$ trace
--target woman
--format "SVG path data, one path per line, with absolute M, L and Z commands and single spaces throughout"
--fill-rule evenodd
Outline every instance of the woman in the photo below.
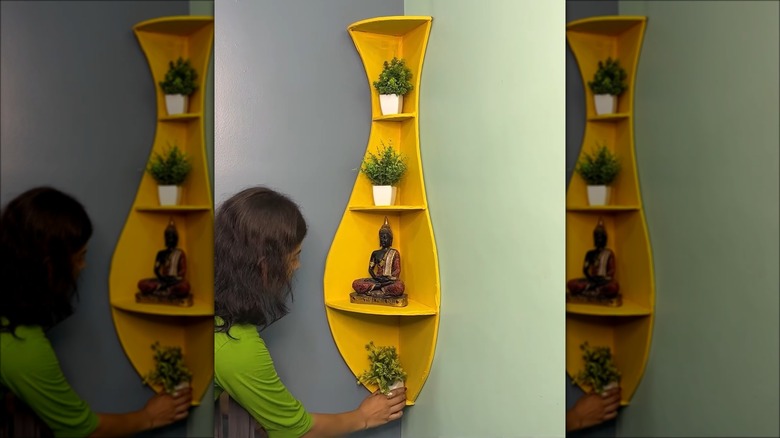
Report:
M 16 399 L 16 403 L 33 411 L 38 420 L 45 424 L 41 433 L 52 434 L 56 437 L 125 436 L 166 425 L 187 417 L 191 399 L 191 390 L 187 389 L 175 395 L 156 395 L 139 411 L 123 414 L 96 414 L 73 390 L 62 373 L 58 360 L 45 332 L 72 313 L 72 300 L 76 293 L 76 279 L 84 267 L 88 241 L 92 233 L 92 224 L 82 205 L 72 197 L 53 188 L 41 187 L 27 191 L 10 202 L 0 216 L 0 243 L 2 291 L 0 295 L 0 340 L 3 344 L 0 359 L 0 392 L 4 399 Z M 19 434 L 19 423 L 16 432 L 12 431 L 14 422 L 0 426 L 0 434 Z
M 338 414 L 308 413 L 299 401 L 292 396 L 279 379 L 268 351 L 257 330 L 257 326 L 264 328 L 287 314 L 286 300 L 291 294 L 292 273 L 298 268 L 301 245 L 307 231 L 306 223 L 297 205 L 285 196 L 267 188 L 257 187 L 241 191 L 223 203 L 216 213 L 215 232 L 215 398 L 225 391 L 251 414 L 271 438 L 284 437 L 325 437 L 338 436 L 381 425 L 401 417 L 406 398 L 406 388 L 395 390 L 386 396 L 376 393 L 367 397 L 356 410 Z

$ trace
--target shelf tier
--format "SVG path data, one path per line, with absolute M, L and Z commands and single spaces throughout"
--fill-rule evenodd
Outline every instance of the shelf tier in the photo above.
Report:
M 213 377 L 213 316 L 193 317 L 148 314 L 127 311 L 112 306 L 112 316 L 125 353 L 137 372 L 140 380 L 154 368 L 152 344 L 159 341 L 162 346 L 177 346 L 182 348 L 185 364 L 194 377 L 191 383 L 193 391 L 192 405 L 199 405 Z M 152 388 L 158 393 L 162 391 L 161 387 Z
M 423 205 L 400 205 L 384 206 L 362 205 L 357 205 L 355 206 L 349 206 L 348 209 L 349 211 L 360 212 L 374 212 L 381 213 L 385 212 L 390 213 L 399 213 L 406 212 L 423 211 L 427 208 Z
M 365 157 L 383 143 L 391 146 L 407 157 L 407 171 L 397 188 L 396 206 L 373 206 L 372 186 L 364 174 L 359 173 L 328 254 L 323 281 L 323 289 L 326 315 L 335 343 L 351 372 L 358 377 L 368 366 L 368 356 L 364 346 L 372 340 L 377 346 L 392 345 L 398 349 L 402 365 L 407 373 L 407 404 L 412 406 L 419 394 L 431 368 L 438 330 L 440 299 L 438 260 L 432 226 L 427 205 L 420 154 L 418 117 L 420 77 L 431 24 L 431 17 L 377 17 L 355 23 L 347 28 L 363 63 L 371 92 L 372 123 Z M 369 276 L 368 266 L 371 253 L 379 248 L 378 232 L 386 215 L 395 236 L 391 246 L 399 251 L 401 263 L 400 280 L 404 282 L 409 303 L 406 307 L 396 307 L 350 303 L 351 284 L 355 279 Z M 381 114 L 377 91 L 370 85 L 379 76 L 384 62 L 395 57 L 403 58 L 412 72 L 413 91 L 405 95 L 402 114 L 385 116 Z M 369 391 L 377 389 L 367 385 Z
M 404 316 L 374 315 L 343 311 L 326 306 L 326 313 L 334 340 L 341 354 L 350 370 L 356 378 L 369 368 L 368 354 L 364 346 L 372 341 L 379 346 L 395 346 L 399 354 L 399 358 L 407 375 L 406 385 L 407 389 L 407 406 L 414 404 L 428 376 L 434 353 L 438 329 L 439 315 Z M 368 391 L 373 392 L 379 389 L 373 385 L 364 385 Z
M 587 118 L 587 122 L 597 122 L 610 123 L 619 122 L 630 118 L 630 113 L 617 113 L 615 114 L 597 115 Z
M 168 115 L 163 115 L 158 118 L 158 121 L 163 122 L 182 122 L 187 123 L 193 121 L 201 121 L 203 116 L 202 113 L 188 113 L 184 114 Z
M 572 314 L 567 313 L 566 338 L 566 368 L 569 376 L 574 377 L 582 368 L 583 361 L 580 345 L 587 341 L 590 346 L 603 346 L 610 347 L 616 367 L 621 372 L 622 405 L 628 405 L 640 382 L 644 372 L 649 352 L 653 319 L 653 315 L 639 316 L 607 316 Z M 579 385 L 585 392 L 589 392 L 591 388 Z
M 193 305 L 189 307 L 185 307 L 161 304 L 143 303 L 136 302 L 134 298 L 119 298 L 111 301 L 111 305 L 115 308 L 129 312 L 153 315 L 182 316 L 180 317 L 194 316 L 198 317 L 205 316 L 213 317 L 214 311 L 213 300 L 209 302 L 203 299 L 199 299 L 197 295 L 193 295 Z
M 652 314 L 652 308 L 647 307 L 623 298 L 622 306 L 612 307 L 592 304 L 570 303 L 566 303 L 566 312 L 572 314 L 588 315 L 611 316 L 647 316 Z
M 567 211 L 574 212 L 584 212 L 603 213 L 607 214 L 614 213 L 625 212 L 640 211 L 640 205 L 603 205 L 599 206 L 581 205 L 575 205 L 573 206 L 567 206 Z
M 610 206 L 588 206 L 586 186 L 580 175 L 574 175 L 567 190 L 566 253 L 566 280 L 583 277 L 584 254 L 595 247 L 592 231 L 602 217 L 608 236 L 607 247 L 614 252 L 616 263 L 615 281 L 619 284 L 624 305 L 617 307 L 572 303 L 566 305 L 566 366 L 568 375 L 575 376 L 584 366 L 580 344 L 586 341 L 592 346 L 605 346 L 611 349 L 617 368 L 621 373 L 622 405 L 628 405 L 640 382 L 647 362 L 652 335 L 655 300 L 655 289 L 651 248 L 642 206 L 636 163 L 633 128 L 633 104 L 637 65 L 646 23 L 646 17 L 609 16 L 588 18 L 567 24 L 567 39 L 580 69 L 585 90 L 586 120 L 582 149 L 578 160 L 602 144 L 617 155 L 621 165 L 621 172 L 611 185 L 613 192 Z M 608 57 L 616 58 L 626 71 L 628 87 L 618 99 L 617 114 L 596 115 L 592 92 L 587 84 L 592 78 L 600 61 Z
M 438 314 L 438 309 L 432 307 L 410 299 L 408 301 L 408 305 L 404 307 L 397 307 L 378 305 L 353 303 L 348 299 L 336 299 L 325 302 L 325 305 L 330 308 L 347 312 L 381 316 L 411 316 L 434 315 Z
M 372 120 L 376 122 L 402 122 L 416 118 L 416 113 L 399 113 L 401 114 L 383 115 L 373 116 Z
M 178 16 L 153 19 L 138 24 L 132 28 L 150 67 L 156 96 L 157 121 L 154 141 L 150 149 L 150 157 L 174 145 L 189 155 L 192 168 L 182 188 L 182 204 L 177 206 L 159 206 L 157 184 L 146 171 L 142 173 L 137 193 L 114 252 L 109 277 L 109 301 L 119 341 L 140 377 L 154 368 L 152 344 L 158 340 L 163 346 L 182 346 L 184 360 L 193 375 L 193 405 L 200 402 L 213 378 L 213 334 L 214 266 L 213 205 L 206 154 L 203 115 L 208 67 L 213 41 L 213 17 Z M 139 279 L 153 278 L 157 253 L 165 248 L 164 231 L 172 218 L 179 234 L 178 246 L 186 256 L 186 278 L 190 284 L 194 302 L 192 307 L 182 307 L 134 302 Z M 164 96 L 158 84 L 164 77 L 170 62 L 180 57 L 188 58 L 198 74 L 197 92 L 190 96 L 189 114 L 168 116 L 165 109 Z
M 138 212 L 161 213 L 171 213 L 204 212 L 212 212 L 212 206 L 208 205 L 182 205 L 170 206 L 148 205 L 140 205 L 134 208 Z

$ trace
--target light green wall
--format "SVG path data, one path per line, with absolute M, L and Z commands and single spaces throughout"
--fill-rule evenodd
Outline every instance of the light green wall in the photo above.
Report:
M 405 15 L 433 15 L 433 24 L 423 70 L 420 107 L 421 148 L 427 193 L 440 260 L 442 296 L 440 332 L 432 371 L 415 406 L 404 411 L 402 437 L 512 437 L 564 435 L 564 334 L 565 182 L 565 66 L 565 2 L 498 0 L 479 2 L 463 0 L 405 0 Z
M 657 314 L 648 368 L 631 406 L 624 410 L 618 422 L 618 436 L 780 436 L 778 428 L 779 308 L 778 291 L 780 258 L 778 252 L 780 137 L 779 133 L 778 44 L 778 2 L 621 1 L 619 10 L 622 15 L 647 15 L 648 27 L 638 69 L 636 103 L 636 148 L 641 187 L 654 254 L 657 288 Z

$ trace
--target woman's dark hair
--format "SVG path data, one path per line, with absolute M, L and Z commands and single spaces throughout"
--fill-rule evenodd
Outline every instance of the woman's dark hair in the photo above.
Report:
M 0 280 L 3 284 L 0 300 L 0 310 L 9 323 L 0 325 L 0 331 L 14 332 L 19 325 L 38 325 L 49 328 L 73 313 L 72 301 L 76 293 L 77 274 L 75 270 L 74 257 L 87 243 L 92 234 L 92 224 L 83 206 L 74 198 L 52 187 L 38 187 L 25 192 L 7 204 L 0 217 Z
M 298 206 L 286 196 L 264 187 L 253 187 L 241 191 L 224 202 L 217 211 L 215 225 L 215 316 L 222 318 L 224 324 L 215 326 L 215 331 L 228 333 L 231 326 L 239 324 L 249 324 L 266 327 L 288 313 L 286 301 L 292 294 L 290 272 L 290 256 L 307 234 L 307 226 Z

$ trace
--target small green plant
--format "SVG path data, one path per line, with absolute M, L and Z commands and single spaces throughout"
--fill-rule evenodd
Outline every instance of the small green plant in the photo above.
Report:
M 151 385 L 162 385 L 167 393 L 173 393 L 178 385 L 182 383 L 191 381 L 192 377 L 190 372 L 183 362 L 183 354 L 180 347 L 161 347 L 159 341 L 151 345 L 154 352 L 155 369 L 149 373 L 144 378 L 144 383 Z
M 365 371 L 357 380 L 358 384 L 363 383 L 377 385 L 381 394 L 387 394 L 390 386 L 399 381 L 404 382 L 407 376 L 400 363 L 396 348 L 392 346 L 384 346 L 376 347 L 372 341 L 364 347 L 369 353 L 370 369 Z
M 592 153 L 585 153 L 581 160 L 577 164 L 576 170 L 585 181 L 587 185 L 607 185 L 613 182 L 620 171 L 621 167 L 616 155 L 611 152 L 605 145 L 600 145 L 596 151 Z
M 146 169 L 159 185 L 179 185 L 183 183 L 191 169 L 191 164 L 187 155 L 175 145 L 165 150 L 162 154 L 155 152 Z
M 620 381 L 620 374 L 614 364 L 612 359 L 612 355 L 609 347 L 590 347 L 587 341 L 579 346 L 583 353 L 583 359 L 585 363 L 584 369 L 575 377 L 574 382 L 591 387 L 595 393 L 601 393 L 608 384 Z
M 594 94 L 608 94 L 616 96 L 622 94 L 627 87 L 626 83 L 627 73 L 619 64 L 619 60 L 608 57 L 605 62 L 599 61 L 597 70 L 594 76 L 594 80 L 587 83 Z
M 391 186 L 397 184 L 403 176 L 407 168 L 405 156 L 393 149 L 391 140 L 388 146 L 381 142 L 381 147 L 377 148 L 378 154 L 370 152 L 363 162 L 360 171 L 365 174 L 372 184 L 379 186 L 389 185 Z
M 410 69 L 405 65 L 405 60 L 394 57 L 391 61 L 384 61 L 383 66 L 383 70 L 380 74 L 379 79 L 372 84 L 381 95 L 391 95 L 393 94 L 403 96 L 413 89 L 411 81 L 412 74 Z
M 159 83 L 164 93 L 171 95 L 179 94 L 188 96 L 194 93 L 197 88 L 196 82 L 197 74 L 194 68 L 190 65 L 190 61 L 179 57 L 175 63 L 172 61 L 169 62 L 169 68 L 164 80 Z

